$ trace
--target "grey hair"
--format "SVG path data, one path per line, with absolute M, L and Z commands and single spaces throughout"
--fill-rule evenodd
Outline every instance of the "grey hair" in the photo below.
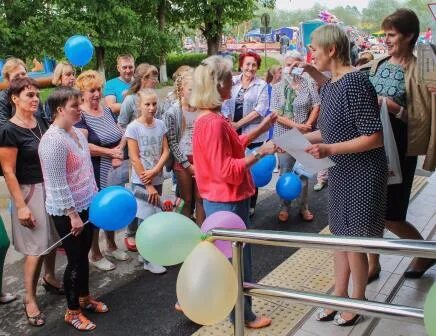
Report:
M 303 55 L 299 52 L 296 50 L 293 50 L 286 52 L 285 56 L 285 60 L 289 58 L 297 59 L 301 61 L 305 60 L 304 59 Z

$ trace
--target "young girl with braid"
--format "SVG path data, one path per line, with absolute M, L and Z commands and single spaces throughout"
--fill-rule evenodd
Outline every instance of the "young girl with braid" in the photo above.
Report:
M 173 168 L 177 176 L 177 185 L 180 196 L 185 202 L 182 212 L 186 217 L 191 217 L 192 211 L 195 201 L 195 216 L 197 224 L 201 225 L 205 218 L 202 200 L 197 188 L 194 176 L 194 170 L 192 150 L 192 139 L 195 121 L 199 115 L 198 110 L 189 105 L 189 99 L 192 91 L 193 77 L 193 70 L 191 69 L 182 73 L 176 80 L 176 89 L 175 93 L 178 100 L 168 111 L 166 115 L 166 123 L 168 131 L 168 140 L 170 149 L 175 159 Z

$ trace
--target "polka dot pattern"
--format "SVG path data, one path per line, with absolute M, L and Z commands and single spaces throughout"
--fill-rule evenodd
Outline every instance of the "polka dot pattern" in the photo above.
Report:
M 371 237 L 381 237 L 383 233 L 386 201 L 387 164 L 384 148 L 379 148 L 360 153 L 335 155 L 330 157 L 337 165 L 329 169 L 329 224 L 331 232 L 336 235 Z M 364 74 L 357 72 L 347 74 L 335 82 L 329 82 L 321 88 L 321 111 L 319 121 L 319 125 L 324 142 L 329 144 L 347 141 L 365 135 L 369 135 L 382 130 L 376 91 Z

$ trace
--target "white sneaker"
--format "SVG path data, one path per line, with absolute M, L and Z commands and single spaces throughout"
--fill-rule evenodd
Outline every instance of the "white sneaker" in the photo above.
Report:
M 118 248 L 117 249 L 112 251 L 108 250 L 105 253 L 105 254 L 114 258 L 117 260 L 121 261 L 125 261 L 129 259 L 129 255 L 124 251 Z
M 145 261 L 144 264 L 144 270 L 148 270 L 149 271 L 152 273 L 157 274 L 162 274 L 168 271 L 167 270 L 165 267 L 151 263 L 147 261 Z
M 103 258 L 97 261 L 92 261 L 94 260 L 89 259 L 89 263 L 98 269 L 104 271 L 108 271 L 112 270 L 116 268 L 116 265 L 111 262 L 107 259 L 103 257 Z

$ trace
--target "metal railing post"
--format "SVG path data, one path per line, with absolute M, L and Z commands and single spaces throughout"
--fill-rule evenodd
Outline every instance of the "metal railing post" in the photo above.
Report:
M 233 242 L 232 245 L 233 256 L 232 259 L 234 269 L 237 277 L 237 281 L 238 293 L 235 307 L 234 336 L 244 336 L 244 327 L 245 323 L 244 316 L 244 299 L 243 276 L 243 271 L 244 267 L 243 260 L 243 244 L 240 242 Z

